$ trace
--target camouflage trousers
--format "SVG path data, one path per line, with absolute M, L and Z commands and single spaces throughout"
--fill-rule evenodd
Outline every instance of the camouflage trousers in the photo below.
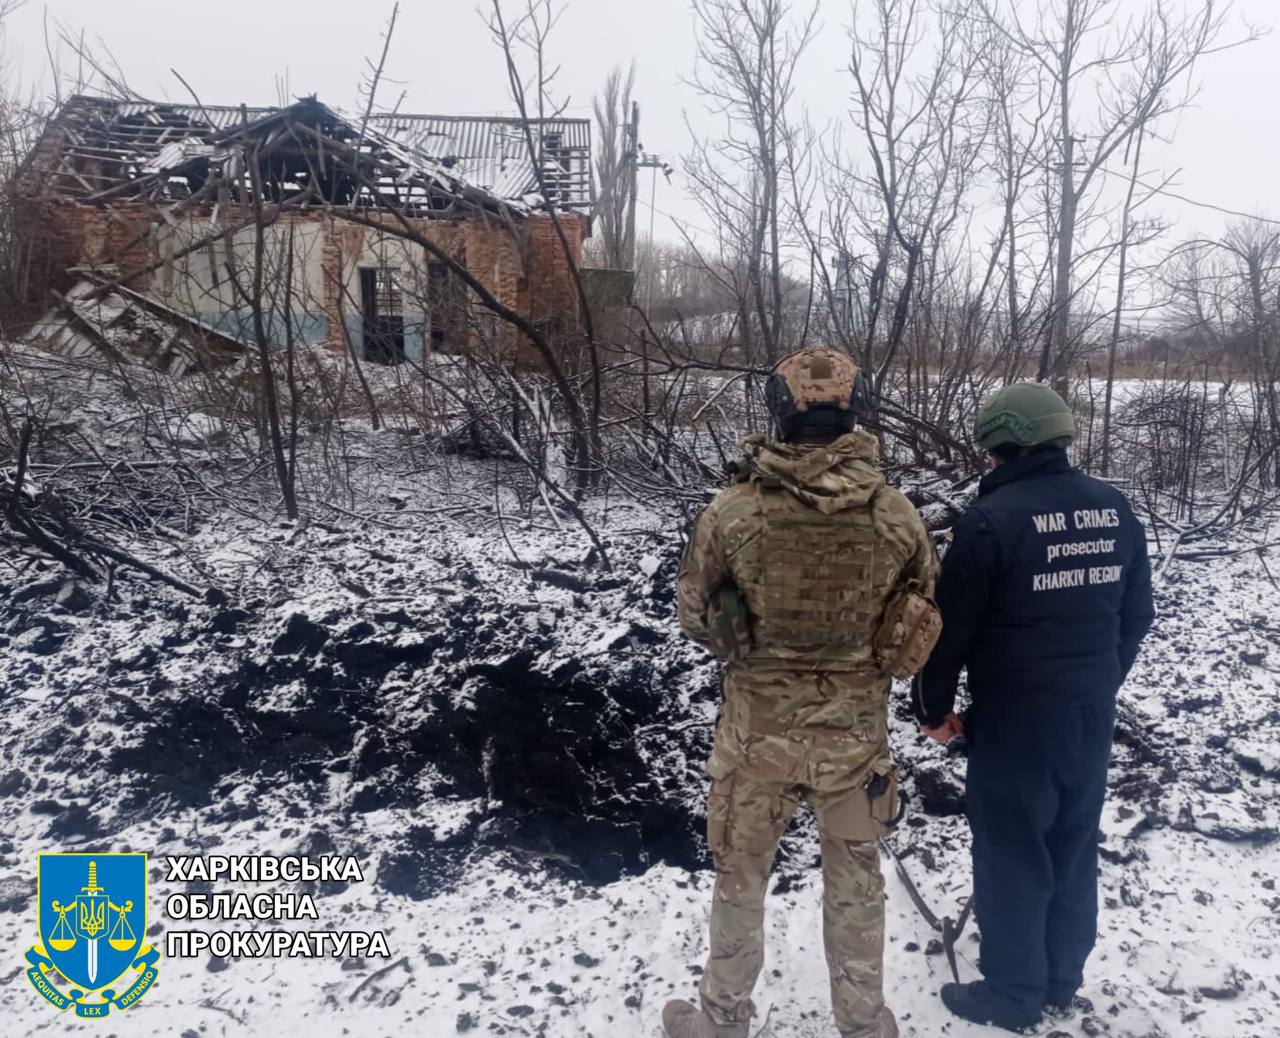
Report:
M 764 901 L 777 845 L 802 800 L 814 808 L 820 833 L 824 888 L 823 925 L 833 1011 L 842 1038 L 887 1038 L 898 1033 L 883 998 L 884 887 L 876 842 L 896 813 L 897 787 L 885 737 L 868 741 L 848 732 L 789 733 L 736 739 L 722 728 L 707 769 L 713 780 L 708 805 L 708 839 L 717 873 L 710 924 L 710 955 L 699 987 L 703 1008 L 719 1024 L 748 1022 L 755 1009 L 750 997 L 764 962 Z M 867 784 L 882 775 L 874 786 L 888 787 L 873 799 Z

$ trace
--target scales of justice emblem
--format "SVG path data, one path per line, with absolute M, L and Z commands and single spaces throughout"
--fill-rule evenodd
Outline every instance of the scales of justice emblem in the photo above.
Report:
M 158 952 L 139 940 L 145 936 L 147 879 L 146 854 L 40 854 L 38 876 L 39 924 L 41 940 L 27 952 L 28 978 L 40 995 L 61 1010 L 74 1005 L 79 1017 L 105 1017 L 113 1004 L 124 1010 L 135 1004 L 156 979 Z M 52 970 L 74 986 L 64 993 L 55 984 Z

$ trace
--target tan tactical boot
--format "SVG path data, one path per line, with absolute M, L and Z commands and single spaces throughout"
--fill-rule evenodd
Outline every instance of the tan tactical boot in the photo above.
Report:
M 879 1021 L 879 1030 L 876 1038 L 899 1038 L 899 1030 L 895 1016 L 891 1010 L 886 1006 L 881 1011 Z
M 860 1030 L 848 1038 L 899 1038 L 899 1030 L 893 1012 L 886 1006 L 881 1010 L 876 1023 L 871 1030 Z
M 665 1005 L 663 1012 L 663 1023 L 665 1035 L 669 1038 L 748 1038 L 748 1023 L 739 1023 L 724 1025 L 717 1024 L 708 1016 L 689 1002 L 682 1000 L 672 1000 Z

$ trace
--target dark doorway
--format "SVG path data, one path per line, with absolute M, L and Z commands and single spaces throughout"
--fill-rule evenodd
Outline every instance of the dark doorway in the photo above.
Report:
M 405 326 L 402 295 L 397 280 L 398 271 L 394 268 L 380 267 L 369 267 L 359 269 L 363 332 L 363 344 L 364 358 L 371 362 L 391 365 L 405 361 Z
M 430 345 L 433 352 L 450 353 L 465 347 L 467 334 L 467 301 L 466 288 L 450 267 L 444 263 L 431 261 L 427 265 L 427 316 L 430 329 Z

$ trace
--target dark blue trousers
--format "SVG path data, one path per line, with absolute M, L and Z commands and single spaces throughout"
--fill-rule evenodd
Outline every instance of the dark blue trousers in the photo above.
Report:
M 969 743 L 967 807 L 973 838 L 974 910 L 981 932 L 981 971 L 993 992 L 1018 1007 L 1038 1011 L 1045 1002 L 1066 1003 L 1082 984 L 1084 965 L 1095 944 L 1097 931 L 1098 835 L 1114 729 L 1114 702 L 1057 706 L 1025 700 L 1015 705 L 979 702 L 971 712 L 966 732 Z

